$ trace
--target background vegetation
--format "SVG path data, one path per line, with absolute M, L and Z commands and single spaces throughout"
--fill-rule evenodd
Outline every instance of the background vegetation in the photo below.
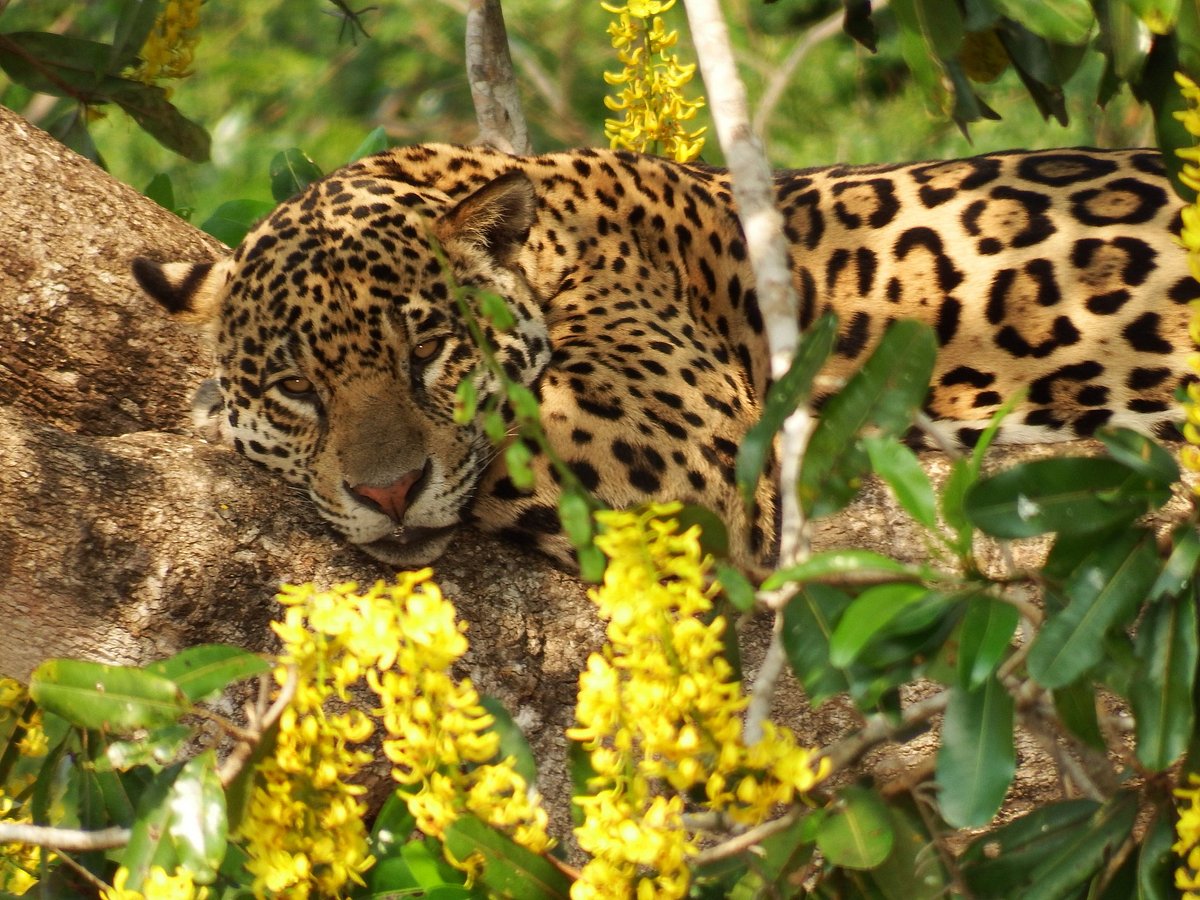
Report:
M 271 200 L 264 167 L 276 152 L 300 146 L 326 171 L 344 163 L 369 130 L 381 125 L 395 144 L 435 141 L 468 142 L 475 136 L 474 112 L 462 68 L 464 0 L 380 0 L 361 16 L 370 38 L 333 14 L 326 0 L 229 0 L 204 4 L 193 76 L 176 84 L 171 100 L 190 118 L 204 125 L 212 135 L 212 159 L 197 166 L 166 150 L 120 110 L 110 109 L 89 127 L 100 155 L 114 176 L 142 190 L 159 171 L 171 175 L 180 206 L 195 208 L 195 221 L 203 221 L 222 201 L 235 197 Z M 874 55 L 838 31 L 815 45 L 795 72 L 769 122 L 766 141 L 772 164 L 789 167 L 950 157 L 996 149 L 1078 145 L 1135 146 L 1153 143 L 1151 116 L 1124 91 L 1103 111 L 1093 103 L 1104 62 L 1098 50 L 1089 50 L 1069 94 L 1070 125 L 1042 121 L 1012 68 L 986 89 L 988 103 L 1004 118 L 973 123 L 969 142 L 942 110 L 931 110 L 902 59 L 894 12 L 886 7 L 875 15 L 881 35 Z M 505 0 L 504 10 L 535 146 L 540 151 L 579 145 L 604 145 L 603 70 L 614 62 L 604 31 L 610 17 L 597 3 L 578 0 Z M 736 0 L 725 5 L 752 103 L 756 107 L 787 56 L 812 27 L 843 11 L 840 0 L 797 0 L 768 4 L 753 0 Z M 52 30 L 109 40 L 122 0 L 16 0 L 0 12 L 0 31 Z M 0 76 L 0 103 L 59 133 L 75 104 L 33 94 Z M 708 141 L 703 157 L 721 163 L 716 141 Z M 667 14 L 673 24 L 683 23 L 682 7 Z

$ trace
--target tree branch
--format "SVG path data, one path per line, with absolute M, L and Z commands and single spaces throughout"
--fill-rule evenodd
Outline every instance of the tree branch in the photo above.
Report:
M 509 153 L 528 154 L 532 149 L 516 83 L 501 9 L 500 0 L 469 0 L 466 25 L 466 58 L 468 77 L 480 132 L 480 142 Z

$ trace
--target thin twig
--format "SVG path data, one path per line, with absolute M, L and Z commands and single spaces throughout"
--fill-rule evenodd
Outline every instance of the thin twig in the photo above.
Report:
M 227 787 L 236 779 L 252 756 L 262 737 L 278 720 L 293 698 L 298 686 L 299 676 L 295 666 L 289 666 L 287 677 L 273 705 L 263 714 L 262 687 L 268 675 L 261 676 L 260 685 L 260 699 L 247 729 L 247 738 L 238 742 L 220 767 L 218 776 L 223 787 Z
M 754 688 L 749 698 L 743 726 L 743 737 L 747 744 L 754 744 L 763 738 L 763 723 L 769 718 L 775 687 L 786 666 L 787 658 L 783 643 L 783 632 L 784 618 L 782 609 L 777 609 L 774 614 L 774 620 L 771 638 L 766 654 L 755 678 Z
M 59 859 L 76 873 L 76 875 L 89 883 L 96 889 L 97 893 L 101 893 L 110 886 L 91 872 L 66 852 L 60 849 L 56 851 Z
M 796 806 L 779 818 L 763 823 L 719 844 L 700 852 L 693 859 L 693 867 L 699 867 L 740 854 L 773 835 L 793 825 L 806 810 L 802 807 Z
M 529 154 L 532 148 L 513 69 L 501 7 L 500 0 L 469 0 L 466 21 L 466 65 L 476 116 L 480 129 L 480 141 L 508 153 Z
M 945 710 L 949 699 L 949 692 L 943 690 L 906 708 L 902 714 L 900 725 L 894 725 L 884 716 L 875 717 L 859 732 L 825 749 L 821 755 L 831 761 L 833 771 L 841 770 L 878 744 L 903 736 L 916 727 L 926 725 L 928 721 Z
M 40 846 L 48 849 L 81 852 L 112 849 L 127 845 L 131 836 L 130 829 L 117 826 L 94 831 L 79 830 L 10 822 L 0 822 L 0 844 L 16 843 Z

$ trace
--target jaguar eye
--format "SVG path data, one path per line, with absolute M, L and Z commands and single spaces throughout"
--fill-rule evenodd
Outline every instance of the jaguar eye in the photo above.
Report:
M 419 363 L 426 363 L 436 357 L 443 347 L 444 342 L 444 338 L 433 338 L 417 344 L 412 348 L 411 354 L 413 359 Z
M 309 379 L 298 376 L 291 376 L 278 380 L 274 386 L 287 396 L 299 399 L 306 399 L 315 393 L 315 386 Z

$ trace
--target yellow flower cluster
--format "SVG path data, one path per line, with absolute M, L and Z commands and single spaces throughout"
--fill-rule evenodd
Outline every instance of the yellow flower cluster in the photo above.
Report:
M 1187 443 L 1181 452 L 1181 460 L 1186 468 L 1200 472 L 1200 382 L 1193 382 L 1186 388 L 1184 433 Z M 1193 277 L 1200 280 L 1200 202 L 1185 206 L 1182 210 L 1182 223 L 1181 241 L 1188 251 L 1189 266 Z M 1188 109 L 1175 114 L 1194 137 L 1200 137 L 1200 87 L 1191 79 L 1178 72 L 1176 78 L 1188 103 Z M 1179 179 L 1194 190 L 1200 191 L 1200 145 L 1175 151 L 1185 160 Z M 1190 301 L 1192 311 L 1190 330 L 1193 343 L 1200 345 L 1200 300 Z M 1195 374 L 1200 375 L 1200 352 L 1193 352 L 1188 359 L 1188 365 Z M 1200 482 L 1194 490 L 1200 495 Z
M 1179 818 L 1176 825 L 1177 841 L 1172 847 L 1173 852 L 1184 862 L 1175 871 L 1175 885 L 1182 893 L 1182 900 L 1200 900 L 1200 776 L 1190 773 L 1188 777 L 1191 787 L 1176 789 L 1173 794 L 1182 801 L 1186 801 L 1187 805 L 1179 804 Z
M 142 63 L 128 75 L 135 80 L 148 84 L 171 78 L 180 79 L 190 75 L 195 46 L 198 41 L 199 12 L 203 0 L 168 0 L 155 22 L 139 54 Z
M 386 671 L 367 671 L 367 681 L 382 705 L 378 711 L 389 738 L 383 741 L 384 752 L 394 765 L 393 776 L 420 831 L 438 839 L 458 816 L 466 811 L 509 834 L 515 841 L 533 852 L 543 853 L 554 844 L 547 831 L 548 818 L 534 791 L 515 770 L 512 758 L 497 761 L 499 734 L 489 730 L 494 723 L 468 678 L 456 683 L 450 670 L 466 651 L 465 624 L 458 622 L 453 605 L 443 597 L 428 570 L 400 575 L 401 589 L 394 591 L 400 605 L 391 647 L 394 664 Z M 449 860 L 470 871 L 473 861 Z
M 356 747 L 372 735 L 375 728 L 364 714 L 352 708 L 336 713 L 326 708 L 333 699 L 348 700 L 347 688 L 358 680 L 364 667 L 387 662 L 393 646 L 388 627 L 394 628 L 394 605 L 379 589 L 363 597 L 354 596 L 352 583 L 321 593 L 310 585 L 296 587 L 284 585 L 278 599 L 286 608 L 283 622 L 272 625 L 284 645 L 275 680 L 282 685 L 293 667 L 299 679 L 295 697 L 281 717 L 273 754 L 259 765 L 255 784 L 241 828 L 256 896 L 339 896 L 347 882 L 362 883 L 361 875 L 374 861 L 368 851 L 361 786 L 347 783 L 371 758 L 370 752 Z
M 6 782 L 0 785 L 0 821 L 27 823 L 33 821 L 24 803 L 17 803 L 16 797 L 25 794 L 35 777 L 48 748 L 46 736 L 42 728 L 41 711 L 37 709 L 27 712 L 29 697 L 27 689 L 13 679 L 0 678 L 0 754 L 19 732 L 15 747 L 20 760 L 9 770 Z M 0 892 L 20 897 L 36 884 L 42 851 L 36 845 L 14 844 L 0 844 Z
M 667 30 L 660 15 L 674 6 L 675 0 L 633 0 L 622 5 L 601 2 L 602 8 L 618 17 L 607 29 L 624 69 L 620 73 L 604 73 L 607 84 L 621 87 L 616 97 L 605 97 L 608 109 L 625 114 L 622 119 L 605 119 L 605 133 L 613 148 L 657 153 L 681 162 L 695 158 L 703 147 L 705 128 L 688 132 L 683 123 L 690 121 L 704 104 L 703 99 L 686 100 L 682 90 L 694 77 L 695 65 L 681 65 L 676 55 L 669 52 L 677 43 L 679 33 Z
M 355 747 L 373 734 L 374 724 L 356 709 L 334 715 L 326 709 L 330 700 L 348 701 L 351 687 L 364 684 L 379 698 L 378 714 L 387 734 L 383 747 L 408 806 L 422 832 L 437 838 L 465 810 L 506 831 L 519 843 L 538 853 L 548 850 L 547 817 L 510 759 L 495 762 L 500 740 L 469 681 L 455 682 L 449 670 L 466 651 L 465 628 L 426 570 L 399 574 L 395 584 L 378 583 L 361 595 L 354 584 L 341 584 L 328 591 L 284 585 L 279 600 L 287 609 L 283 622 L 273 626 L 285 645 L 276 678 L 282 685 L 290 665 L 299 674 L 297 696 L 282 718 L 273 758 L 260 765 L 258 781 L 242 831 L 259 895 L 336 896 L 348 882 L 362 883 L 361 874 L 375 862 L 368 852 L 359 787 L 346 783 L 371 756 Z
M 571 891 L 572 900 L 599 898 L 673 898 L 687 896 L 689 880 L 687 859 L 695 853 L 699 834 L 684 821 L 689 798 L 737 823 L 763 822 L 779 804 L 790 804 L 828 775 L 828 760 L 814 766 L 814 752 L 798 746 L 791 731 L 767 723 L 763 740 L 748 748 L 741 739 L 741 714 L 747 702 L 722 651 L 723 617 L 705 623 L 717 585 L 705 586 L 710 561 L 701 554 L 698 527 L 678 534 L 676 503 L 628 512 L 597 513 L 603 532 L 595 541 L 610 559 L 602 586 L 590 593 L 607 625 L 607 644 L 589 659 L 587 671 L 581 676 L 575 726 L 567 736 L 584 743 L 596 773 L 586 796 L 575 797 L 586 817 L 576 832 L 580 847 L 592 855 Z
M 178 870 L 175 875 L 169 875 L 161 866 L 152 866 L 140 891 L 124 888 L 130 872 L 123 866 L 118 869 L 113 878 L 113 885 L 101 891 L 101 900 L 205 900 L 209 895 L 208 888 L 194 885 L 191 873 L 185 869 Z

